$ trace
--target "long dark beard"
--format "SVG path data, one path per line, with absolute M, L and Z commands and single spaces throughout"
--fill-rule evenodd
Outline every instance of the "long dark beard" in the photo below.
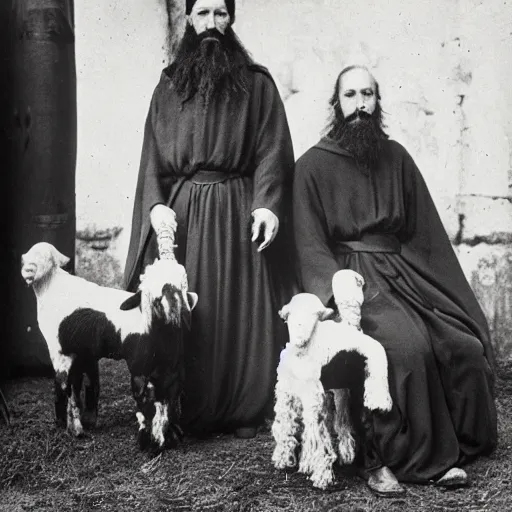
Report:
M 374 112 L 370 115 L 363 111 L 357 111 L 346 118 L 343 115 L 338 97 L 338 91 L 331 99 L 330 103 L 332 107 L 332 119 L 327 128 L 327 136 L 334 140 L 342 147 L 351 153 L 358 164 L 368 168 L 374 168 L 377 164 L 382 153 L 383 143 L 388 137 L 384 130 L 385 127 L 383 121 L 382 110 L 378 101 Z M 351 122 L 358 117 L 359 121 Z
M 249 81 L 247 69 L 247 65 L 254 62 L 232 29 L 228 26 L 224 35 L 215 29 L 208 30 L 198 35 L 192 26 L 187 25 L 183 38 L 178 48 L 175 60 L 171 66 L 171 78 L 177 92 L 185 102 L 196 94 L 200 96 L 206 108 L 212 99 L 219 94 L 231 99 L 247 93 L 249 89 Z

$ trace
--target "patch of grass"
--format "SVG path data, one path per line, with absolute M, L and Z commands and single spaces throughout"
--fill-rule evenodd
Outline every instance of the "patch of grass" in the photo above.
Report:
M 9 383 L 4 389 L 11 410 L 12 427 L 0 426 L 0 510 L 4 512 L 131 511 L 297 512 L 315 511 L 336 512 L 411 512 L 506 511 L 512 509 L 512 362 L 500 365 L 497 384 L 497 403 L 499 418 L 499 447 L 491 457 L 480 459 L 468 468 L 472 483 L 469 488 L 452 491 L 444 491 L 431 486 L 407 485 L 407 494 L 401 499 L 384 499 L 373 496 L 362 480 L 343 471 L 338 471 L 336 484 L 326 491 L 315 490 L 304 476 L 294 472 L 276 471 L 271 464 L 272 438 L 267 430 L 251 440 L 236 439 L 231 436 L 221 436 L 205 440 L 187 439 L 179 449 L 167 451 L 153 459 L 138 450 L 135 441 L 136 430 L 135 405 L 130 395 L 128 372 L 123 362 L 103 361 L 101 365 L 102 392 L 98 427 L 82 439 L 75 439 L 54 425 L 53 400 L 53 382 L 47 378 L 20 379 Z

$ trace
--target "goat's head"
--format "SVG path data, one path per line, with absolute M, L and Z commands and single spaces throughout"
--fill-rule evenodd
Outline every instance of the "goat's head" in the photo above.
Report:
M 300 293 L 291 298 L 290 302 L 283 307 L 279 312 L 280 317 L 287 323 L 289 332 L 290 343 L 300 348 L 304 348 L 309 342 L 314 333 L 318 321 L 322 321 L 331 318 L 334 314 L 334 309 L 325 307 L 316 295 L 308 293 Z
M 57 268 L 64 266 L 71 260 L 61 253 L 51 244 L 44 242 L 40 242 L 31 247 L 31 249 L 21 257 L 21 274 L 27 285 L 31 285 L 49 276 Z
M 147 266 L 144 273 L 141 277 L 141 281 L 138 292 L 120 306 L 124 310 L 131 309 L 140 305 L 143 315 L 147 322 L 148 329 L 153 321 L 161 321 L 165 324 L 170 324 L 179 327 L 183 324 L 189 328 L 191 319 L 191 313 L 198 301 L 198 295 L 188 291 L 188 281 L 185 268 L 174 260 L 168 259 L 158 259 L 152 264 Z
M 361 307 L 364 300 L 363 289 L 365 282 L 364 278 L 358 273 L 350 269 L 342 269 L 335 273 L 332 279 L 332 286 L 335 303 L 352 304 Z

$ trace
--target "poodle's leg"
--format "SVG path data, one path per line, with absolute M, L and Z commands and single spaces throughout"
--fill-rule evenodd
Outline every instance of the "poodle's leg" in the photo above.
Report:
M 334 404 L 334 423 L 333 427 L 337 437 L 338 459 L 338 463 L 341 465 L 351 464 L 354 460 L 356 451 L 356 442 L 353 435 L 354 428 L 353 427 L 350 414 L 350 389 L 332 389 Z
M 279 469 L 296 466 L 297 462 L 297 458 L 296 451 L 298 444 L 297 436 L 301 428 L 302 403 L 296 395 L 288 391 L 278 382 L 276 389 L 276 402 L 274 407 L 275 415 L 274 421 L 272 425 L 272 433 L 276 443 L 272 457 L 272 461 L 275 467 Z
M 337 457 L 329 430 L 328 425 L 328 415 L 327 406 L 323 389 L 320 383 L 319 383 L 306 393 L 303 399 L 303 408 L 304 428 L 301 457 L 298 471 L 309 475 L 314 487 L 324 489 L 334 481 L 334 475 L 332 469 L 333 464 Z
M 366 358 L 366 366 L 365 371 L 366 377 L 364 385 L 364 406 L 371 411 L 379 410 L 385 412 L 391 411 L 392 405 L 392 401 L 389 390 L 388 375 L 388 363 L 385 350 L 381 344 L 369 336 L 358 332 L 348 342 L 352 346 L 347 348 L 353 349 Z

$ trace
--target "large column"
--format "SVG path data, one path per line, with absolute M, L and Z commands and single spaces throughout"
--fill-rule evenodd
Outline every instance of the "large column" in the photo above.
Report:
M 34 293 L 23 287 L 19 271 L 21 254 L 40 241 L 50 242 L 72 259 L 68 270 L 73 271 L 75 227 L 76 96 L 76 84 L 72 0 L 14 0 L 12 4 L 11 32 L 12 84 L 13 96 L 11 116 L 13 135 L 13 157 L 10 190 L 12 239 L 10 269 L 11 280 L 10 289 L 12 304 L 6 309 L 12 314 L 11 343 L 11 359 L 13 367 L 36 368 L 49 363 L 46 346 L 37 327 Z

